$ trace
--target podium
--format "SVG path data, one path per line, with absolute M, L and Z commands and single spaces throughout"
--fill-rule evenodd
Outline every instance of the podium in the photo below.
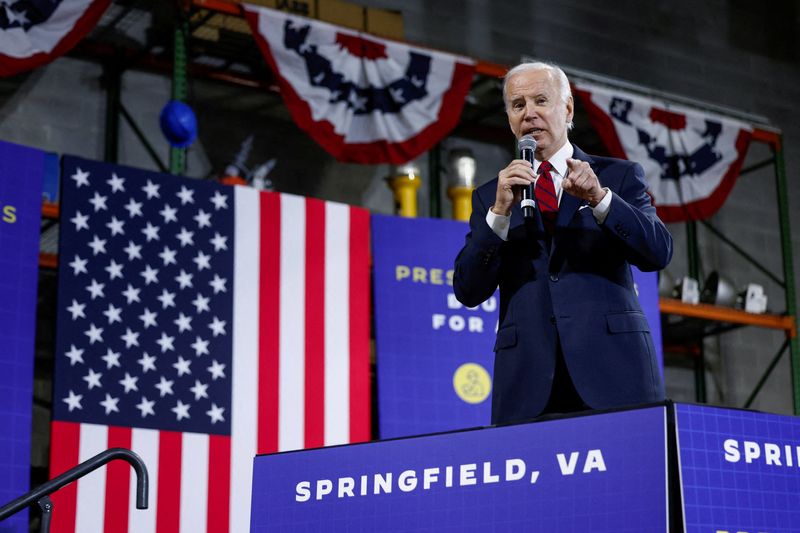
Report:
M 527 423 L 259 456 L 255 458 L 251 518 L 252 532 L 351 532 L 590 532 L 784 533 L 800 531 L 800 418 L 754 412 L 667 402 L 632 408 L 537 420 Z

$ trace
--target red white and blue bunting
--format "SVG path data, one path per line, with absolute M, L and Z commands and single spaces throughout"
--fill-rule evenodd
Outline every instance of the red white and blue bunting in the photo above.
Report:
M 296 123 L 337 160 L 361 163 L 405 163 L 431 148 L 451 131 L 458 121 L 474 72 L 474 62 L 468 58 L 417 48 L 325 23 L 266 8 L 243 4 L 246 18 L 267 62 L 277 76 L 282 95 Z
M 110 0 L 5 0 L 0 2 L 0 76 L 9 76 L 35 68 L 50 62 L 68 51 L 93 29 L 104 12 L 110 4 Z
M 718 115 L 684 107 L 618 90 L 580 82 L 575 85 L 575 91 L 587 110 L 591 121 L 612 156 L 629 159 L 643 165 L 649 189 L 660 216 L 666 223 L 705 219 L 711 216 L 721 207 L 731 190 L 740 171 L 752 134 L 751 125 Z

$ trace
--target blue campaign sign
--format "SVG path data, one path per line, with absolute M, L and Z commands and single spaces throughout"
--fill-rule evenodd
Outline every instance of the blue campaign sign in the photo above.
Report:
M 383 533 L 426 531 L 456 531 L 460 533 L 585 531 L 646 533 L 668 531 L 666 448 L 666 408 L 662 406 L 641 409 L 371 443 L 259 456 L 254 462 L 251 532 L 379 531 Z
M 490 421 L 493 348 L 498 317 L 497 294 L 476 309 L 465 309 L 455 298 L 452 288 L 453 263 L 469 228 L 466 223 L 446 220 L 405 218 L 373 215 L 371 221 L 377 364 L 379 432 L 382 439 L 487 425 Z
M 44 167 L 44 152 L 0 141 L 0 251 L 0 361 L 0 479 L 0 505 L 26 493 L 29 488 L 34 351 L 38 272 L 39 235 L 41 220 L 42 183 Z M 28 532 L 27 512 L 8 519 L 0 528 L 4 532 Z
M 795 533 L 800 530 L 800 418 L 747 411 L 690 405 L 676 405 L 676 422 L 685 527 L 686 533 L 729 532 L 762 533 Z

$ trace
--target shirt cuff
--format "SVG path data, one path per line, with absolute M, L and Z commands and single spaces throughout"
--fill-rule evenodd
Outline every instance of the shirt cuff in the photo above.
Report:
M 602 188 L 606 193 L 603 199 L 594 207 L 592 209 L 593 214 L 598 224 L 603 224 L 609 212 L 612 198 L 612 194 L 610 190 L 606 187 Z
M 487 213 L 486 218 L 486 222 L 496 235 L 504 241 L 507 241 L 508 233 L 510 225 L 510 216 L 506 216 L 495 214 L 490 207 Z

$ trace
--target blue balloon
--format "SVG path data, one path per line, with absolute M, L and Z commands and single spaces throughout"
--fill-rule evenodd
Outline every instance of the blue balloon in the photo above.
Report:
M 184 148 L 192 144 L 197 135 L 197 119 L 191 107 L 180 101 L 174 100 L 170 100 L 163 108 L 160 115 L 160 125 L 161 129 L 171 146 L 178 148 Z

